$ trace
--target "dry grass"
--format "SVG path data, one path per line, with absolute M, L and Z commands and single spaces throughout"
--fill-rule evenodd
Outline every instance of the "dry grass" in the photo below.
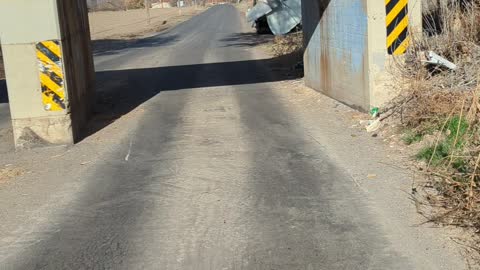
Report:
M 93 7 L 91 7 L 91 10 L 96 11 L 115 11 L 129 9 L 136 9 L 143 8 L 144 6 L 144 0 L 110 0 L 106 1 L 103 1 Z
M 280 56 L 287 55 L 295 53 L 303 53 L 303 33 L 304 32 L 300 31 L 281 36 L 276 36 L 274 40 L 274 42 L 272 46 L 272 51 L 275 56 Z
M 424 34 L 412 34 L 412 41 L 406 56 L 397 59 L 393 72 L 398 81 L 400 95 L 389 107 L 409 131 L 415 134 L 409 141 L 413 142 L 427 134 L 435 134 L 436 140 L 424 146 L 415 157 L 425 162 L 424 171 L 429 181 L 425 186 L 427 204 L 434 206 L 434 211 L 429 213 L 430 220 L 438 223 L 458 226 L 470 229 L 478 235 L 480 231 L 480 88 L 479 84 L 480 74 L 480 0 L 444 0 L 440 1 L 426 0 L 429 9 L 424 9 Z M 426 51 L 433 51 L 458 65 L 457 71 L 435 66 L 429 66 L 422 62 Z M 471 246 L 470 250 L 480 252 Z
M 1 168 L 0 171 L 0 184 L 5 183 L 16 177 L 23 175 L 26 172 L 22 169 L 13 167 L 8 167 L 4 168 Z
M 299 31 L 290 33 L 283 36 L 274 36 L 273 42 L 269 42 L 267 46 L 273 55 L 275 60 L 276 70 L 278 72 L 284 72 L 286 76 L 291 76 L 292 78 L 296 78 L 303 77 L 304 73 L 303 66 L 303 55 L 304 51 L 303 42 L 303 32 Z
M 146 1 L 142 0 L 127 0 L 126 3 L 128 9 L 142 8 L 145 7 L 144 2 Z
M 178 8 L 156 9 L 152 9 L 150 13 L 150 24 L 147 23 L 147 19 L 145 11 L 140 9 L 124 11 L 117 11 L 113 12 L 109 11 L 93 12 L 89 14 L 90 27 L 92 40 L 115 39 L 131 39 L 154 33 L 159 32 L 172 27 L 204 11 L 204 8 L 185 7 L 180 9 Z

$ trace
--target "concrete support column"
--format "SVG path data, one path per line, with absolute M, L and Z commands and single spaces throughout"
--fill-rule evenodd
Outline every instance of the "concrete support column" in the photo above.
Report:
M 0 0 L 0 32 L 15 142 L 17 148 L 57 144 L 72 144 L 80 138 L 80 131 L 88 119 L 94 100 L 94 70 L 90 44 L 90 35 L 88 21 L 88 13 L 85 1 L 39 0 Z
M 407 9 L 406 16 L 409 28 L 421 33 L 421 0 L 302 0 L 303 25 L 306 51 L 304 56 L 306 85 L 353 107 L 368 110 L 372 107 L 382 105 L 395 95 L 391 82 L 391 74 L 389 68 L 395 57 L 401 57 L 401 55 L 392 56 L 387 43 L 387 32 L 392 30 L 392 26 L 387 27 L 387 23 L 393 19 L 393 24 L 399 26 L 397 30 L 401 30 L 405 23 L 403 13 Z M 401 31 L 396 31 L 393 35 L 401 36 Z M 390 14 L 387 19 L 387 14 L 390 9 Z M 402 51 L 398 49 L 397 54 Z
M 367 56 L 368 54 L 368 75 L 369 80 L 368 89 L 370 93 L 369 107 L 380 107 L 397 95 L 396 89 L 399 89 L 394 85 L 400 81 L 395 76 L 395 69 L 396 61 L 403 61 L 404 58 L 401 50 L 396 50 L 397 55 L 388 51 L 386 43 L 387 38 L 386 21 L 394 19 L 390 24 L 390 29 L 401 29 L 401 26 L 394 27 L 400 24 L 401 12 L 397 14 L 394 10 L 388 14 L 391 19 L 387 19 L 386 7 L 381 5 L 375 4 L 376 0 L 368 0 L 367 12 L 369 31 Z M 411 34 L 416 36 L 417 38 L 422 35 L 422 0 L 407 0 L 408 14 L 408 29 Z M 396 34 L 393 30 L 390 39 L 400 38 L 401 33 Z M 405 1 L 392 0 L 400 5 Z

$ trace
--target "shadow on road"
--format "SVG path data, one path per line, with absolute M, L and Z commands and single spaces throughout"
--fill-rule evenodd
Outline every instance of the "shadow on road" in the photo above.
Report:
M 152 37 L 140 39 L 110 39 L 96 40 L 92 41 L 93 56 L 113 55 L 118 53 L 119 51 L 127 49 L 139 49 L 143 48 L 156 47 L 156 48 L 173 44 L 179 40 L 177 35 L 169 35 L 161 36 L 157 35 Z
M 303 77 L 303 72 L 295 69 L 292 65 L 285 64 L 291 61 L 292 56 L 288 55 L 269 59 L 204 64 L 161 67 L 141 69 L 122 70 L 100 71 L 96 73 L 97 89 L 97 100 L 95 112 L 92 120 L 86 129 L 83 138 L 87 137 L 106 127 L 117 119 L 153 97 L 163 91 L 184 90 L 189 90 L 209 87 L 230 86 L 262 83 L 296 79 Z
M 271 43 L 275 39 L 275 35 L 269 34 L 260 35 L 253 32 L 247 32 L 243 33 L 236 33 L 224 38 L 219 40 L 225 43 L 224 47 L 253 47 L 265 44 Z
M 205 64 L 162 67 L 142 69 L 104 71 L 96 72 L 96 82 L 97 99 L 93 118 L 85 129 L 82 138 L 86 138 L 107 126 L 120 117 L 126 114 L 162 91 L 187 90 L 211 87 L 253 84 L 295 79 L 303 77 L 301 70 L 296 70 L 292 61 L 297 56 L 288 55 L 284 56 L 268 59 Z M 0 104 L 8 102 L 6 80 L 0 80 Z M 142 47 L 143 42 L 137 45 Z M 124 45 L 118 45 L 117 49 Z

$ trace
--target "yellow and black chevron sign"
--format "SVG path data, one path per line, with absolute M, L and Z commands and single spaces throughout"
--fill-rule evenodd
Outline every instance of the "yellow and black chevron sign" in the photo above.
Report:
M 60 42 L 56 40 L 50 40 L 36 43 L 36 48 L 37 58 L 39 62 L 39 71 L 42 93 L 42 100 L 45 110 L 52 111 L 60 111 L 66 109 L 65 102 L 64 79 L 62 55 Z
M 408 25 L 409 25 L 408 10 L 408 0 L 386 0 L 386 9 L 387 45 L 387 50 L 390 55 L 399 55 L 404 54 L 409 44 Z

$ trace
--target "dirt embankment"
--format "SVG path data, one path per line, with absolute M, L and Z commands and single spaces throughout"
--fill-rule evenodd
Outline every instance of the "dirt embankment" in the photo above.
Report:
M 151 34 L 168 29 L 204 11 L 203 7 L 187 7 L 183 8 L 177 8 L 155 9 L 150 9 L 150 24 L 148 21 L 146 11 L 142 9 L 123 11 L 111 11 L 93 12 L 89 14 L 91 32 L 92 40 L 119 39 L 129 39 Z
M 459 241 L 466 246 L 466 252 L 472 254 L 475 262 L 480 266 L 480 168 L 480 30 L 480 1 L 434 0 L 424 0 L 423 5 L 423 33 L 411 32 L 411 41 L 405 55 L 397 59 L 390 69 L 394 86 L 400 95 L 382 109 L 378 121 L 382 121 L 384 126 L 397 127 L 408 152 L 415 160 L 416 173 L 425 177 L 426 181 L 419 182 L 419 189 L 426 194 L 417 198 L 417 205 L 432 208 L 418 209 L 433 223 L 456 226 L 467 229 Z M 388 138 L 399 138 L 398 134 L 391 134 Z M 444 59 L 437 63 L 431 59 Z
M 139 9 L 124 11 L 111 11 L 93 12 L 89 14 L 91 33 L 92 39 L 95 43 L 96 40 L 130 39 L 154 33 L 165 30 L 191 18 L 205 10 L 204 7 L 187 7 L 183 8 L 150 9 L 150 22 L 149 24 L 145 10 Z M 0 80 L 5 78 L 2 53 L 0 48 Z

